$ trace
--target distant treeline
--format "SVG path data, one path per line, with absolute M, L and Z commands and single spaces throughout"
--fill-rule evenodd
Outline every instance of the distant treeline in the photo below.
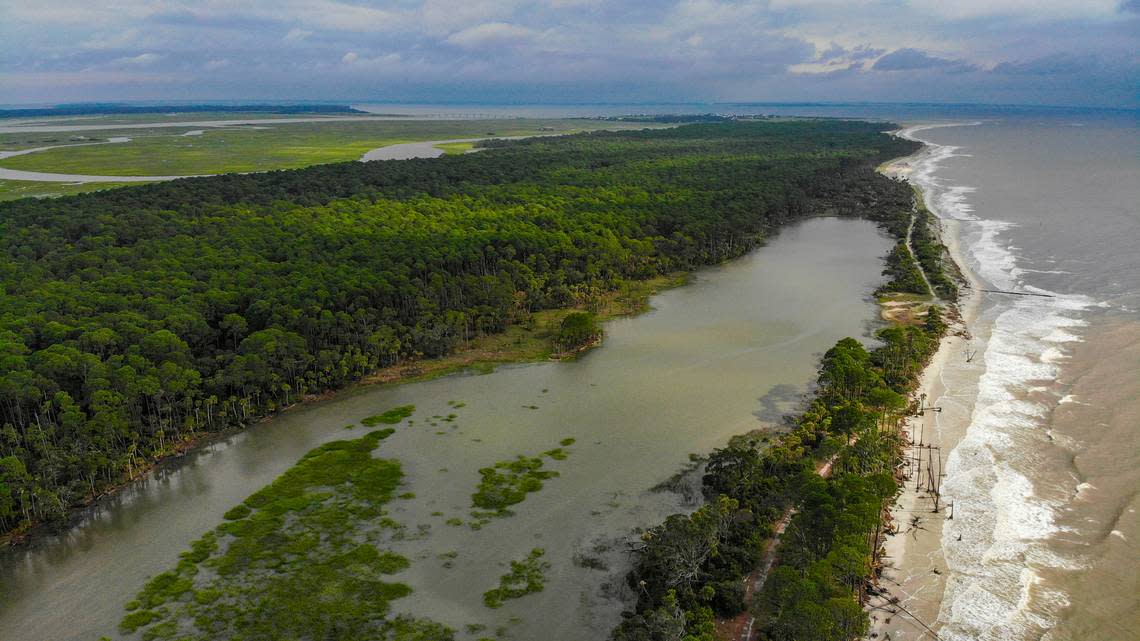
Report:
M 625 282 L 723 261 L 753 249 L 767 229 L 819 213 L 868 217 L 890 225 L 910 212 L 910 189 L 875 173 L 877 163 L 914 151 L 919 144 L 885 135 L 888 125 L 838 121 L 697 124 L 664 130 L 606 132 L 498 143 L 481 154 L 415 160 L 323 165 L 299 170 L 181 180 L 50 200 L 27 199 L 0 204 L 0 481 L 0 529 L 63 517 L 69 509 L 203 433 L 241 426 L 314 394 L 338 387 L 382 366 L 448 354 L 478 335 L 500 332 L 539 309 L 581 306 Z
M 709 113 L 704 114 L 635 114 L 597 117 L 593 119 L 606 121 L 629 122 L 661 123 L 668 124 L 684 124 L 718 122 L 728 122 L 734 120 L 733 116 Z
M 265 104 L 239 105 L 209 104 L 167 105 L 136 105 L 94 103 L 90 104 L 68 104 L 45 108 L 5 109 L 0 108 L 0 118 L 16 118 L 58 116 L 172 113 L 213 113 L 217 112 L 285 114 L 361 114 L 368 113 L 346 105 L 310 104 L 277 105 Z

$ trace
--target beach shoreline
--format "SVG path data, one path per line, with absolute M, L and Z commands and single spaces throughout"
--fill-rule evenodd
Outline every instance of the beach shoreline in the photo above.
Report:
M 919 469 L 915 459 L 920 459 L 924 471 L 928 462 L 940 458 L 942 470 L 950 452 L 964 436 L 970 423 L 979 379 L 984 369 L 982 361 L 969 353 L 980 353 L 978 337 L 974 336 L 982 302 L 978 277 L 969 269 L 961 244 L 961 222 L 944 217 L 927 202 L 927 207 L 940 221 L 939 238 L 965 281 L 956 304 L 947 316 L 950 326 L 935 355 L 922 374 L 917 392 L 925 399 L 923 406 L 939 410 L 928 410 L 908 421 L 908 432 L 914 441 L 907 449 L 906 479 L 890 512 L 895 533 L 885 538 L 882 574 L 878 584 L 881 594 L 870 597 L 871 625 L 868 638 L 899 640 L 936 639 L 937 621 L 948 574 L 943 552 L 943 529 L 954 508 L 943 503 L 935 513 L 935 501 L 926 487 L 917 487 L 919 479 L 927 479 L 927 473 Z M 886 163 L 879 170 L 887 176 L 908 179 L 916 163 L 932 149 L 927 146 L 915 154 Z M 911 183 L 926 198 L 919 184 Z

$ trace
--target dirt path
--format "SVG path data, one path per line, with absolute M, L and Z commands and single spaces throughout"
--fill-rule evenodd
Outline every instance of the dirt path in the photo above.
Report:
M 759 565 L 744 579 L 746 583 L 745 602 L 751 604 L 755 596 L 762 588 L 775 563 L 780 540 L 797 511 L 795 507 L 791 507 L 784 514 L 774 527 L 773 535 L 767 542 Z M 746 610 L 732 619 L 718 621 L 716 626 L 719 638 L 731 641 L 752 641 L 758 631 L 755 627 L 756 621 L 750 611 Z M 840 453 L 836 453 L 818 467 L 816 471 L 819 476 L 826 479 L 830 476 L 833 465 Z M 848 445 L 855 443 L 853 438 Z
M 912 208 L 905 243 L 907 250 L 915 264 L 930 294 L 933 298 L 937 303 L 938 297 L 914 251 L 912 245 L 912 236 L 913 230 L 917 217 L 918 207 L 912 195 Z

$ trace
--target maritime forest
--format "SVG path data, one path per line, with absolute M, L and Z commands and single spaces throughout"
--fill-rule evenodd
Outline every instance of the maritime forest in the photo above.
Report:
M 897 244 L 887 258 L 882 294 L 897 293 L 949 302 L 957 293 L 929 218 L 907 184 L 877 174 L 879 164 L 914 152 L 919 144 L 888 135 L 890 124 L 834 120 L 738 121 L 483 143 L 481 152 L 430 159 L 320 165 L 298 170 L 189 179 L 47 200 L 27 199 L 0 204 L 0 528 L 13 541 L 35 528 L 66 522 L 72 511 L 145 472 L 158 460 L 385 371 L 421 370 L 510 330 L 526 332 L 538 349 L 519 358 L 567 356 L 600 340 L 599 315 L 616 296 L 645 297 L 640 284 L 742 256 L 782 226 L 814 215 L 857 217 L 876 222 Z M 768 639 L 808 641 L 859 639 L 869 624 L 862 602 L 875 569 L 884 510 L 898 491 L 896 471 L 904 442 L 898 425 L 915 408 L 908 396 L 946 329 L 942 307 L 930 303 L 911 318 L 881 328 L 872 347 L 844 338 L 823 356 L 814 396 L 783 432 L 768 439 L 744 434 L 712 452 L 701 465 L 704 506 L 657 524 L 634 536 L 627 609 L 610 635 L 616 641 L 702 641 L 721 638 L 744 616 Z M 119 631 L 143 639 L 453 639 L 457 632 L 428 618 L 392 614 L 394 602 L 415 596 L 395 575 L 414 562 L 385 547 L 408 530 L 390 510 L 404 471 L 383 445 L 394 430 L 420 429 L 410 405 L 360 420 L 370 430 L 317 447 L 271 484 L 247 497 L 127 603 Z M 555 464 L 576 455 L 573 438 L 486 468 L 472 495 L 472 524 L 503 516 L 558 476 Z M 540 547 L 512 562 L 497 586 L 474 586 L 489 608 L 542 589 L 547 550 Z M 778 555 L 759 591 L 748 586 L 778 538 Z

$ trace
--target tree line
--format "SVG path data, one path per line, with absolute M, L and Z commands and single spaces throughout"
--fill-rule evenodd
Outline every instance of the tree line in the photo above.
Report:
M 181 180 L 50 200 L 25 199 L 0 205 L 0 491 L 0 530 L 54 519 L 200 435 L 243 425 L 312 395 L 341 386 L 379 367 L 447 354 L 477 336 L 501 331 L 539 309 L 572 306 L 584 292 L 613 290 L 628 281 L 722 261 L 749 251 L 773 227 L 813 214 L 865 215 L 889 225 L 895 209 L 909 206 L 909 193 L 872 171 L 877 163 L 913 151 L 917 144 L 888 136 L 884 124 L 836 121 L 702 123 L 664 130 L 595 133 L 497 144 L 481 154 L 418 160 L 328 164 L 299 170 Z

